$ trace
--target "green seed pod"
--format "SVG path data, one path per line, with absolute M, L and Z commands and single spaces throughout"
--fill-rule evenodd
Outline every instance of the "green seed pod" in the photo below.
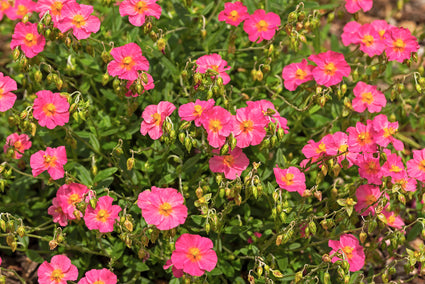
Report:
M 91 200 L 90 198 L 89 204 L 90 202 L 90 206 L 94 209 L 96 208 L 97 203 L 97 199 L 96 198 L 92 198 Z

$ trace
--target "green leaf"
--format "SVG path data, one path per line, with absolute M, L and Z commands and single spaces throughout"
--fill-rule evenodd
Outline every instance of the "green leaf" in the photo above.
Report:
M 81 182 L 87 186 L 91 185 L 93 184 L 93 180 L 92 180 L 90 172 L 84 167 L 81 165 L 74 166 L 77 170 L 79 174 L 77 175 Z
M 98 152 L 100 151 L 100 145 L 98 140 L 95 135 L 94 135 L 90 133 L 89 136 L 90 143 L 97 153 Z
M 30 249 L 25 252 L 27 257 L 33 261 L 37 263 L 42 263 L 44 260 L 41 256 L 37 251 L 31 250 Z
M 96 175 L 94 179 L 94 183 L 96 183 L 102 181 L 107 178 L 113 175 L 118 169 L 117 167 L 112 167 L 110 168 L 109 168 L 99 171 L 97 175 Z
M 195 224 L 200 225 L 202 224 L 204 218 L 202 216 L 196 215 L 191 215 L 191 217 Z

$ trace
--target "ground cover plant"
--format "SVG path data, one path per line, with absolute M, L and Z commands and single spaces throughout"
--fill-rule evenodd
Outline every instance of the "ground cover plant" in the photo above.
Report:
M 422 26 L 399 26 L 393 16 L 403 10 L 408 1 L 400 0 L 386 19 L 369 16 L 380 1 L 364 0 L 327 1 L 247 0 L 240 2 L 181 0 L 76 1 L 72 0 L 0 0 L 0 29 L 6 48 L 2 49 L 0 73 L 0 134 L 3 151 L 0 156 L 0 283 L 328 283 L 400 283 L 423 277 L 425 225 L 424 213 L 425 151 L 423 94 L 425 86 L 422 40 L 425 36 Z

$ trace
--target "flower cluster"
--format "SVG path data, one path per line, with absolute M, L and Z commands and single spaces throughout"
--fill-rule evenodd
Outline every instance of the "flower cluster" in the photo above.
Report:
M 237 26 L 244 21 L 243 27 L 244 31 L 248 34 L 250 41 L 259 43 L 264 40 L 271 40 L 274 36 L 277 30 L 281 24 L 280 16 L 272 12 L 266 13 L 265 10 L 261 9 L 256 10 L 252 15 L 249 14 L 247 7 L 242 4 L 243 3 L 238 1 L 230 4 L 230 2 L 224 4 L 224 10 L 219 13 L 218 18 L 219 21 L 224 21 L 228 24 L 235 26 Z
M 65 255 L 56 255 L 51 258 L 50 263 L 46 261 L 43 262 L 38 269 L 37 273 L 38 277 L 38 283 L 43 284 L 48 284 L 52 283 L 59 284 L 65 284 L 69 281 L 73 281 L 77 280 L 78 276 L 78 270 L 76 266 L 72 264 L 70 259 Z M 78 282 L 78 284 L 96 284 L 100 283 L 107 284 L 117 284 L 117 277 L 114 273 L 104 267 L 103 269 L 93 269 L 86 272 L 84 277 L 81 278 Z
M 360 49 L 370 57 L 377 55 L 381 55 L 384 51 L 389 61 L 397 61 L 401 63 L 405 60 L 410 58 L 412 53 L 418 51 L 419 45 L 417 40 L 408 29 L 400 27 L 393 26 L 382 20 L 376 20 L 370 23 L 367 23 L 362 25 L 354 21 L 347 23 L 344 28 L 341 36 L 343 44 L 346 46 L 353 44 L 360 45 Z
M 308 65 L 307 61 L 304 58 L 301 63 L 292 63 L 284 67 L 282 73 L 282 78 L 285 80 L 284 85 L 288 90 L 293 91 L 301 84 L 314 79 L 317 84 L 329 87 L 340 83 L 344 77 L 348 77 L 351 71 L 350 67 L 345 60 L 343 54 L 331 51 L 327 51 L 316 55 L 311 55 L 308 59 L 316 63 L 316 66 Z

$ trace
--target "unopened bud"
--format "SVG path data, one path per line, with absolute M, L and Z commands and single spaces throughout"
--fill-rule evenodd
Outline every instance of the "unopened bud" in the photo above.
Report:
M 158 49 L 162 52 L 164 52 L 166 46 L 166 42 L 164 38 L 160 38 L 159 40 L 158 38 L 157 45 Z
M 133 169 L 135 163 L 135 159 L 132 157 L 128 159 L 126 165 L 127 163 L 127 170 L 130 171 Z
M 49 246 L 50 250 L 54 250 L 57 246 L 58 244 L 56 240 L 53 240 L 49 241 Z
M 363 231 L 362 231 L 359 236 L 360 242 L 363 244 L 365 241 L 367 237 L 367 234 Z
M 191 139 L 188 137 L 186 137 L 184 141 L 184 143 L 186 150 L 190 153 L 192 146 Z
M 25 233 L 25 228 L 23 226 L 19 226 L 16 231 L 19 236 L 22 237 L 24 236 L 26 232 Z
M 226 155 L 229 151 L 229 146 L 226 142 L 226 144 L 224 144 L 220 150 L 220 154 L 222 155 Z

